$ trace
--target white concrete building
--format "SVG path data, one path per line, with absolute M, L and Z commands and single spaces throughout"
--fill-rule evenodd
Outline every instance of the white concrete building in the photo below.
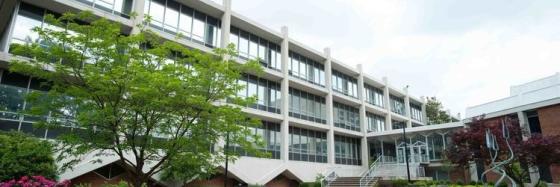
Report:
M 236 180 L 246 184 L 266 184 L 281 175 L 300 182 L 312 182 L 319 175 L 335 172 L 340 176 L 360 176 L 367 170 L 370 159 L 382 158 L 383 163 L 402 164 L 406 153 L 416 165 L 415 177 L 425 177 L 429 171 L 420 171 L 424 165 L 439 161 L 447 139 L 445 135 L 449 129 L 462 128 L 461 124 L 453 123 L 440 126 L 426 126 L 425 100 L 409 95 L 408 90 L 396 87 L 385 77 L 380 79 L 364 72 L 362 66 L 351 67 L 332 57 L 329 47 L 320 52 L 290 38 L 290 32 L 296 32 L 283 27 L 279 31 L 265 27 L 231 10 L 231 0 L 225 0 L 221 3 L 207 0 L 47 0 L 43 1 L 25 0 L 0 0 L 0 53 L 1 68 L 0 89 L 21 98 L 23 93 L 34 89 L 33 80 L 28 77 L 14 77 L 1 73 L 8 71 L 6 65 L 10 58 L 10 44 L 34 42 L 38 37 L 30 31 L 31 27 L 44 25 L 43 16 L 48 12 L 60 13 L 88 10 L 99 16 L 122 24 L 126 33 L 138 32 L 133 26 L 141 22 L 147 14 L 152 17 L 150 28 L 166 39 L 174 40 L 188 47 L 208 52 L 217 47 L 223 47 L 234 42 L 239 52 L 238 61 L 242 62 L 248 59 L 261 58 L 266 73 L 258 77 L 248 74 L 238 83 L 246 85 L 246 90 L 238 94 L 245 96 L 257 95 L 258 103 L 244 109 L 248 114 L 263 120 L 263 127 L 254 131 L 264 136 L 267 146 L 263 150 L 272 153 L 272 158 L 257 158 L 244 156 L 230 166 L 230 172 Z M 17 130 L 31 133 L 44 138 L 52 138 L 61 132 L 32 131 L 30 126 L 33 122 L 24 117 L 15 115 L 15 111 L 25 107 L 25 100 L 10 101 L 9 107 L 3 108 L 0 117 L 0 130 Z M 409 142 L 415 146 L 406 151 L 402 146 L 401 131 L 402 127 L 411 128 Z M 110 163 L 87 165 L 85 160 L 80 172 L 87 173 Z M 76 173 L 64 173 L 62 179 L 78 177 Z M 403 176 L 402 170 L 385 175 Z M 132 12 L 138 13 L 134 19 L 128 15 Z M 183 38 L 176 40 L 176 34 L 182 34 Z M 445 175 L 434 171 L 438 175 Z

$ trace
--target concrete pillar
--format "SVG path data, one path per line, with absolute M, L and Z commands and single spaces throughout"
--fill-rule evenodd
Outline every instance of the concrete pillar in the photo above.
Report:
M 427 101 L 425 97 L 422 97 L 422 103 L 421 107 L 422 113 L 422 122 L 425 124 L 423 125 L 428 125 L 428 121 L 427 117 L 426 108 Z
M 472 162 L 472 160 L 469 164 L 469 168 L 468 170 L 470 175 L 470 179 L 471 181 L 478 182 L 479 180 L 477 168 L 476 162 Z
M 12 28 L 15 22 L 17 13 L 19 8 L 19 4 L 20 4 L 18 0 L 2 0 L 4 1 L 0 1 L 0 12 L 4 12 L 3 13 L 4 16 L 0 16 L 0 52 L 8 52 L 9 50 L 9 43 L 11 38 L 12 32 Z
M 369 165 L 368 142 L 366 134 L 367 134 L 367 127 L 365 101 L 364 77 L 364 76 L 362 64 L 358 64 L 357 67 L 359 73 L 358 80 L 358 97 L 360 101 L 359 113 L 360 117 L 360 125 L 362 134 L 363 134 L 361 146 L 362 152 L 362 165 L 366 167 Z
M 408 91 L 408 86 L 403 89 L 403 90 L 405 94 L 404 101 L 404 105 L 405 105 L 404 109 L 405 111 L 405 115 L 407 119 L 406 122 L 407 128 L 411 128 L 412 126 L 411 116 L 410 107 L 410 99 Z
M 386 126 L 385 130 L 392 130 L 391 108 L 390 103 L 390 96 L 388 79 L 387 77 L 383 77 L 382 79 L 385 86 L 383 90 L 384 100 L 385 107 L 387 114 L 385 118 L 385 126 Z
M 281 126 L 282 141 L 281 148 L 281 159 L 285 162 L 289 160 L 289 81 L 288 66 L 289 58 L 288 54 L 289 50 L 288 27 L 284 26 L 281 29 L 283 39 L 281 43 L 281 61 L 283 78 L 281 84 L 281 88 L 282 106 L 281 110 L 283 119 Z
M 140 29 L 137 25 L 138 25 L 142 24 L 145 18 L 145 14 L 144 10 L 146 5 L 146 1 L 142 0 L 135 0 L 137 1 L 133 1 L 133 8 L 132 13 L 133 11 L 136 15 L 133 19 L 133 28 L 131 32 L 131 34 L 136 34 L 140 33 L 141 30 Z
M 520 127 L 522 131 L 522 137 L 524 141 L 528 139 L 530 137 L 529 126 L 528 120 L 527 117 L 523 111 L 518 111 L 517 114 L 519 122 Z
M 231 18 L 231 11 L 232 13 L 231 6 L 231 0 L 223 0 L 224 13 L 223 13 L 221 21 L 221 35 L 220 48 L 226 48 L 229 43 L 230 43 L 229 38 L 230 34 Z
M 327 135 L 328 153 L 328 164 L 335 164 L 335 145 L 334 130 L 333 107 L 332 83 L 332 79 L 331 54 L 330 48 L 324 48 L 324 54 L 326 58 L 325 65 L 325 85 L 328 92 L 326 98 L 326 118 L 327 124 L 329 128 Z
M 530 167 L 529 170 L 529 174 L 531 182 L 531 184 L 536 184 L 540 178 L 539 170 L 538 167 Z

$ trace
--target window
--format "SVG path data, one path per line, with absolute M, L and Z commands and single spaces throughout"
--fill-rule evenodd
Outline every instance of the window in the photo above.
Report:
M 126 18 L 130 18 L 130 14 L 132 7 L 132 0 L 74 0 L 76 1 L 106 12 Z
M 401 129 L 406 127 L 407 126 L 406 122 L 402 121 L 400 121 L 392 120 L 392 129 Z
M 241 77 L 238 81 L 238 83 L 246 88 L 240 91 L 236 94 L 240 97 L 253 97 L 257 98 L 257 103 L 248 106 L 259 110 L 267 111 L 275 113 L 280 113 L 281 105 L 280 86 L 278 83 L 265 79 L 259 78 L 255 76 L 246 74 Z
M 428 136 L 428 142 L 427 142 L 429 151 L 428 149 L 430 160 L 441 160 L 444 152 L 443 148 L 444 142 L 444 136 L 439 134 L 435 134 L 435 133 Z
M 366 113 L 367 123 L 368 128 L 368 132 L 381 132 L 385 131 L 385 117 L 380 115 L 370 113 Z
M 177 3 L 173 1 L 168 1 L 167 4 L 165 12 L 164 24 L 164 28 L 166 31 L 170 31 L 172 33 L 177 33 L 179 17 L 179 11 L 180 5 Z
M 146 0 L 146 13 L 152 17 L 150 24 L 153 28 L 173 34 L 178 34 L 188 40 L 191 40 L 209 47 L 214 47 L 218 46 L 220 38 L 220 21 L 217 19 L 195 10 L 189 7 L 172 0 Z
M 272 122 L 262 121 L 262 126 L 256 128 L 252 127 L 249 127 L 251 132 L 255 135 L 259 135 L 264 142 L 264 147 L 258 147 L 257 149 L 261 151 L 271 153 L 271 158 L 276 159 L 280 159 L 280 154 L 281 142 L 280 135 L 281 137 L 280 130 L 280 124 L 274 123 Z M 238 146 L 232 146 L 232 148 L 242 156 L 254 156 L 245 151 Z
M 360 131 L 359 112 L 360 111 L 356 108 L 346 105 L 340 103 L 334 102 L 333 109 L 334 126 L 338 127 L 355 131 Z
M 418 121 L 422 121 L 423 117 L 422 111 L 422 107 L 420 105 L 411 103 L 410 106 L 410 110 L 411 118 Z
M 247 58 L 249 57 L 248 52 L 249 54 L 249 36 L 251 36 L 247 33 L 240 33 L 239 44 L 239 56 L 242 57 Z
M 39 120 L 43 120 L 48 116 L 34 116 L 18 113 L 22 110 L 26 110 L 32 107 L 31 103 L 27 102 L 25 99 L 25 95 L 30 92 L 34 92 L 43 93 L 49 90 L 50 86 L 46 85 L 44 80 L 33 78 L 17 73 L 11 73 L 6 70 L 0 69 L 1 78 L 0 85 L 0 130 L 13 130 L 28 133 L 40 138 L 53 138 L 66 128 L 49 129 L 47 132 L 45 128 L 36 128 L 32 125 Z M 75 109 L 68 109 L 67 112 L 68 113 L 67 117 L 72 118 Z
M 391 111 L 398 114 L 403 115 L 405 115 L 404 99 L 391 95 L 390 96 Z
M 537 111 L 528 111 L 524 113 L 527 117 L 527 120 L 529 124 L 529 129 L 531 134 L 537 133 L 538 134 L 542 133 L 542 128 L 541 130 L 540 122 Z
M 366 98 L 364 99 L 370 104 L 375 105 L 380 107 L 384 107 L 383 102 L 384 98 L 383 97 L 383 92 L 381 89 L 377 88 L 367 85 L 364 86 L 365 90 L 365 94 Z
M 235 40 L 239 38 L 239 42 L 235 41 L 230 42 L 238 46 L 238 54 L 240 58 L 247 60 L 254 60 L 258 59 L 262 66 L 279 71 L 280 71 L 281 67 L 281 62 L 280 47 L 276 44 L 258 36 L 248 32 L 232 26 L 230 36 L 230 40 L 232 40 L 232 35 L 235 35 Z
M 333 70 L 332 78 L 333 80 L 333 87 L 332 85 L 333 90 L 337 92 L 354 98 L 358 98 L 357 81 L 358 80 L 350 76 L 344 74 L 335 70 Z
M 335 163 L 337 164 L 354 165 L 361 165 L 361 146 L 360 148 L 361 143 L 359 138 L 354 138 L 337 135 L 335 135 Z
M 320 86 L 325 86 L 324 81 L 324 68 L 323 64 L 318 63 L 310 59 L 291 51 L 290 50 L 289 56 L 290 60 L 289 61 L 289 72 L 291 76 L 301 79 L 313 84 Z
M 291 88 L 289 89 L 290 99 L 290 107 L 289 116 L 313 122 L 326 124 L 326 114 L 324 114 L 325 110 L 325 97 L 318 96 L 305 92 L 295 89 Z
M 148 13 L 151 17 L 151 21 L 150 19 L 152 25 L 157 27 L 161 29 L 163 27 L 162 25 L 164 21 L 165 5 L 165 0 L 150 0 L 148 3 L 149 7 L 149 11 Z
M 290 138 L 289 141 L 289 160 L 294 160 L 314 162 L 325 163 L 327 162 L 327 152 L 326 133 L 322 132 L 304 129 L 290 126 L 289 129 Z
M 193 37 L 191 36 L 193 17 L 193 10 L 187 7 L 182 7 L 181 10 L 181 12 L 179 16 L 179 34 L 183 35 L 185 37 L 189 38 Z

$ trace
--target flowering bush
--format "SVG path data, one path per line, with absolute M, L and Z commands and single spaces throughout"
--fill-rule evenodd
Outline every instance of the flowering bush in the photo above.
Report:
M 70 186 L 70 182 L 66 180 L 59 183 L 55 181 L 50 180 L 42 176 L 34 176 L 30 177 L 26 176 L 24 176 L 17 180 L 13 179 L 8 181 L 0 182 L 0 187 L 68 187 Z

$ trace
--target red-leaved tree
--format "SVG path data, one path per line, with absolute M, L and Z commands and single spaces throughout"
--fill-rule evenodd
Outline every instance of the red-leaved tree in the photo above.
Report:
M 501 118 L 483 119 L 483 117 L 475 119 L 464 129 L 459 130 L 452 134 L 452 145 L 446 150 L 446 155 L 450 162 L 466 168 L 473 162 L 484 164 L 486 166 L 490 165 L 492 159 L 489 150 L 486 145 L 486 130 L 488 129 L 496 136 L 499 149 L 496 161 L 502 161 L 506 159 L 510 156 L 510 152 L 506 143 L 505 139 L 502 135 L 503 131 L 502 124 L 509 130 L 509 142 L 514 154 L 514 160 L 510 163 L 504 166 L 506 172 L 517 184 L 522 186 L 525 179 L 529 178 L 529 172 L 521 166 L 529 167 L 548 165 L 560 163 L 560 138 L 557 136 L 543 136 L 538 134 L 534 134 L 524 141 L 522 137 L 523 132 L 516 117 L 505 116 Z

